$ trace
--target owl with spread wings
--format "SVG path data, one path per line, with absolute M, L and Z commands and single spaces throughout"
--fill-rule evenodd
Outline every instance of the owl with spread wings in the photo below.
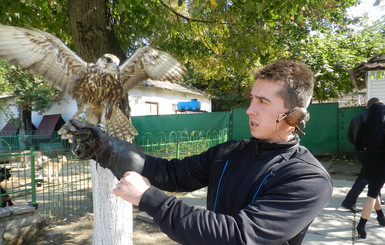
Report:
M 130 121 L 119 108 L 119 103 L 124 95 L 133 87 L 141 81 L 146 79 L 175 81 L 181 79 L 186 72 L 186 68 L 171 55 L 154 47 L 147 46 L 140 48 L 119 67 L 120 60 L 112 54 L 105 54 L 94 63 L 88 63 L 84 61 L 72 51 L 58 38 L 48 33 L 37 29 L 0 25 L 0 59 L 6 59 L 10 64 L 20 66 L 27 69 L 35 75 L 40 76 L 65 94 L 70 96 L 78 103 L 78 110 L 71 118 L 78 118 L 84 112 L 87 122 L 100 125 L 110 134 L 124 140 L 130 141 L 138 133 Z

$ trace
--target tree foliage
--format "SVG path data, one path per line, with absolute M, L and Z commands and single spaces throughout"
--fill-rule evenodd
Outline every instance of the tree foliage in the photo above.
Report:
M 140 1 L 118 3 L 114 13 L 118 17 L 120 27 L 132 26 L 133 30 L 129 33 L 139 33 L 139 29 L 145 31 L 145 37 L 132 35 L 124 40 L 140 45 L 151 43 L 178 55 L 188 65 L 190 74 L 185 81 L 189 84 L 204 89 L 209 93 L 239 104 L 239 99 L 243 97 L 244 89 L 252 84 L 250 72 L 254 67 L 259 67 L 279 58 L 294 58 L 292 50 L 295 45 L 308 37 L 313 30 L 326 30 L 335 26 L 354 22 L 346 17 L 346 8 L 357 3 L 357 1 L 295 1 L 198 1 L 148 1 L 144 4 Z M 234 95 L 238 95 L 238 98 L 234 100 Z M 228 91 L 232 92 L 230 97 Z
M 314 98 L 320 102 L 327 100 L 330 98 L 336 98 L 353 90 L 353 87 L 350 81 L 348 71 L 359 64 L 366 61 L 377 54 L 385 52 L 385 18 L 382 18 L 373 24 L 369 24 L 365 19 L 357 26 L 344 26 L 337 28 L 312 33 L 307 39 L 302 41 L 292 52 L 294 57 L 302 60 L 310 66 L 315 73 L 315 83 Z
M 355 32 L 348 26 L 360 20 L 347 18 L 346 9 L 359 3 L 359 0 L 328 0 L 306 1 L 300 0 L 284 1 L 204 0 L 130 0 L 105 1 L 109 11 L 111 27 L 123 50 L 130 54 L 141 45 L 155 45 L 173 54 L 189 67 L 189 73 L 184 82 L 205 90 L 209 93 L 221 97 L 241 97 L 245 89 L 252 84 L 250 73 L 253 68 L 262 66 L 279 58 L 296 58 L 310 65 L 317 75 L 316 82 L 315 99 L 322 101 L 352 89 L 345 70 L 375 52 L 381 43 L 367 38 L 385 25 L 379 25 L 378 29 L 368 30 L 363 34 Z M 68 15 L 69 8 L 66 0 L 35 1 L 29 0 L 19 1 L 3 0 L 0 10 L 0 22 L 21 26 L 31 26 L 48 31 L 58 36 L 72 48 L 72 37 L 69 26 Z M 84 11 L 84 17 L 91 13 Z M 357 47 L 354 43 L 359 43 L 360 51 Z M 227 96 L 229 90 L 233 96 Z M 368 46 L 362 44 L 370 42 Z
M 0 60 L 0 94 L 8 94 L 14 97 L 14 102 L 20 110 L 30 111 L 28 112 L 36 111 L 40 113 L 43 113 L 51 108 L 54 103 L 58 102 L 61 97 L 61 93 L 46 82 L 36 77 L 30 73 L 18 67 L 8 65 L 4 60 Z M 0 105 L 5 112 L 9 112 L 7 103 Z M 30 124 L 30 118 L 21 118 L 28 121 L 20 122 L 20 124 Z M 7 115 L 10 119 L 16 116 L 9 113 Z M 29 132 L 31 129 L 28 125 Z

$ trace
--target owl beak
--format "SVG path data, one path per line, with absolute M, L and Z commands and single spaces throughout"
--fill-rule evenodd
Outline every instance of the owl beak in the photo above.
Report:
M 118 71 L 119 71 L 119 65 L 115 63 L 113 63 L 111 64 L 112 68 L 113 68 Z
M 106 68 L 104 68 L 110 71 L 113 72 L 119 71 L 119 65 L 115 63 L 108 63 L 110 64 L 106 64 Z

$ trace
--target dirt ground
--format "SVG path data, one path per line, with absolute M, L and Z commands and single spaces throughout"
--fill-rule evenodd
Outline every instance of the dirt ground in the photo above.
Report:
M 69 222 L 59 225 L 48 226 L 42 231 L 36 244 L 37 245 L 55 245 L 59 244 L 64 245 L 91 245 L 93 237 L 93 214 L 87 214 L 76 221 Z M 159 243 L 157 244 L 172 245 L 177 244 L 169 239 L 165 234 L 160 231 L 158 227 L 154 224 L 136 217 L 141 212 L 136 208 L 134 208 L 133 213 L 134 220 L 133 221 L 133 231 L 134 235 L 133 244 L 138 245 L 145 245 Z
M 43 229 L 36 244 L 39 245 L 54 245 L 58 244 L 65 245 L 88 245 L 92 244 L 93 230 L 93 214 L 88 214 L 72 222 L 65 222 L 59 225 L 48 226 Z M 137 217 L 140 211 L 134 207 L 133 212 L 133 243 L 136 245 L 158 244 L 171 245 L 177 244 L 169 239 L 166 235 L 161 232 L 157 226 L 150 222 Z M 320 161 L 330 173 L 334 179 L 355 180 L 358 175 L 361 166 L 356 158 L 349 158 L 339 159 L 327 157 L 325 158 L 319 158 Z

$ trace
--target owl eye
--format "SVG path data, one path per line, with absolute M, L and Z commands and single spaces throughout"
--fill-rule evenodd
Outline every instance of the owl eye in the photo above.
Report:
M 105 61 L 108 63 L 111 63 L 112 61 L 112 59 L 108 57 L 105 57 Z

